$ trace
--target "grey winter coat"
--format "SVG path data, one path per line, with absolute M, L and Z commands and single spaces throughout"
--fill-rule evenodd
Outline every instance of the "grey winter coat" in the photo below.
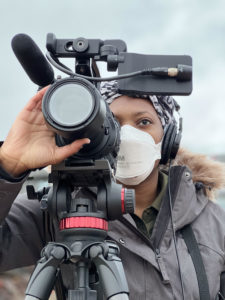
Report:
M 192 261 L 180 231 L 186 224 L 191 224 L 202 256 L 208 280 L 210 293 L 210 299 L 214 300 L 220 288 L 220 275 L 225 269 L 225 213 L 218 205 L 211 201 L 213 189 L 221 187 L 224 183 L 224 172 L 220 164 L 208 160 L 201 156 L 196 156 L 180 151 L 180 155 L 171 170 L 170 177 L 174 224 L 176 231 L 176 239 L 181 266 L 181 270 L 184 284 L 185 300 L 199 300 L 199 292 L 196 274 Z M 139 231 L 130 215 L 125 215 L 123 220 L 110 222 L 108 236 L 120 245 L 120 254 L 124 267 L 130 291 L 130 300 L 182 299 L 181 286 L 177 261 L 172 235 L 168 196 L 167 189 L 155 224 L 150 241 Z M 0 253 L 0 271 L 8 269 L 33 264 L 40 257 L 40 251 L 49 237 L 44 234 L 42 215 L 40 211 L 38 202 L 28 200 L 20 194 L 14 202 L 22 183 L 10 183 L 0 178 L 0 201 L 1 205 L 0 218 L 2 222 L 2 237 Z M 182 166 L 183 162 L 190 167 Z M 200 181 L 203 185 L 195 184 Z

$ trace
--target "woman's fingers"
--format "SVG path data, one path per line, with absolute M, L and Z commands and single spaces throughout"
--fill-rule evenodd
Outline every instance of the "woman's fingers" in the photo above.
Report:
M 51 163 L 51 164 L 55 164 L 58 163 L 72 155 L 78 152 L 83 146 L 83 145 L 88 144 L 90 143 L 90 139 L 86 138 L 82 139 L 77 140 L 70 144 L 62 147 L 57 147 L 55 151 L 55 157 Z
M 31 110 L 39 108 L 41 107 L 41 102 L 43 97 L 45 93 L 49 87 L 50 86 L 47 86 L 45 87 L 39 91 L 36 95 L 31 98 L 27 104 L 24 109 L 29 111 L 33 111 Z

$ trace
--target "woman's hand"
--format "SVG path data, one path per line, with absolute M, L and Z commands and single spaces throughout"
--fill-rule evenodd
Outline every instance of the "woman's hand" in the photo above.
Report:
M 4 143 L 0 149 L 0 164 L 8 173 L 14 176 L 17 176 L 30 169 L 43 167 L 52 164 L 56 164 L 79 151 L 84 144 L 90 143 L 90 140 L 86 138 L 77 140 L 70 144 L 62 147 L 58 147 L 55 142 L 55 133 L 47 127 L 41 110 L 42 104 L 42 99 L 48 87 L 46 87 L 38 92 L 27 104 L 17 117 Z

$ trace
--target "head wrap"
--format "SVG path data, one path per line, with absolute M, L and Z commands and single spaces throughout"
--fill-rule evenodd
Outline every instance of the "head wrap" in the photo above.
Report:
M 134 94 L 128 96 L 130 96 L 136 98 L 141 98 L 150 100 L 155 109 L 162 124 L 162 127 L 165 129 L 170 123 L 177 124 L 177 122 L 175 118 L 174 117 L 174 111 L 179 111 L 180 107 L 173 97 L 169 96 L 143 95 Z M 123 95 L 118 92 L 118 82 L 116 81 L 110 81 L 108 82 L 102 82 L 101 84 L 100 91 L 103 98 L 108 104 L 112 103 L 115 99 Z

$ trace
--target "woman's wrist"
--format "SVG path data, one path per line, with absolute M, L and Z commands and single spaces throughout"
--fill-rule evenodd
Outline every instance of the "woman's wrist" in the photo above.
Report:
M 10 159 L 4 155 L 4 151 L 3 153 L 2 148 L 0 148 L 0 166 L 10 175 L 14 177 L 18 177 L 27 170 L 23 166 L 18 164 L 18 161 L 14 160 L 15 159 Z

